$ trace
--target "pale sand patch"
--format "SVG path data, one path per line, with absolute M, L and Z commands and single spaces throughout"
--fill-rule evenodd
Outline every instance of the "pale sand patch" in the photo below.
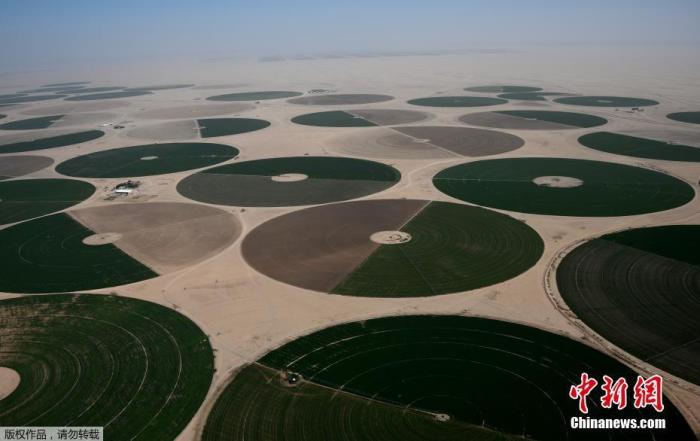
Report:
M 583 181 L 577 178 L 562 176 L 543 176 L 533 179 L 534 183 L 540 186 L 550 187 L 557 188 L 570 188 L 577 187 L 583 185 Z
M 60 114 L 65 114 L 77 112 L 94 112 L 114 109 L 131 106 L 131 103 L 127 101 L 94 101 L 90 102 L 67 103 L 44 107 L 38 108 L 31 108 L 20 113 L 27 115 L 40 116 L 48 116 Z
M 256 107 L 248 103 L 227 103 L 225 104 L 203 104 L 152 109 L 142 111 L 132 114 L 133 118 L 152 119 L 165 119 L 196 118 L 235 114 L 241 112 L 250 110 Z
M 304 180 L 309 178 L 306 174 L 296 173 L 287 173 L 279 175 L 275 176 L 272 176 L 271 179 L 276 182 L 295 182 Z
M 158 156 L 143 156 L 145 157 L 141 157 L 140 160 L 144 160 L 146 161 L 158 159 Z
M 429 118 L 430 114 L 424 112 L 409 110 L 387 109 L 360 109 L 347 112 L 355 116 L 358 116 L 380 126 L 412 123 L 425 120 Z
M 117 241 L 122 238 L 122 234 L 118 233 L 98 233 L 87 237 L 83 239 L 83 243 L 87 245 L 96 246 L 108 244 L 113 243 Z
M 187 120 L 183 121 L 174 121 L 157 124 L 138 127 L 129 131 L 127 135 L 131 137 L 152 140 L 185 140 L 194 139 L 199 137 L 199 132 L 197 123 L 193 120 Z
M 412 239 L 412 236 L 408 233 L 400 231 L 381 231 L 374 233 L 370 236 L 370 240 L 376 243 L 389 245 L 400 244 L 408 242 Z
M 0 366 L 0 401 L 7 397 L 19 386 L 21 379 L 19 373 L 12 369 L 5 367 Z
M 96 233 L 117 233 L 122 236 L 113 243 L 131 256 L 160 274 L 176 271 L 213 256 L 233 243 L 241 233 L 241 226 L 238 220 L 232 215 L 219 209 L 202 205 L 183 203 L 150 203 L 148 204 L 119 204 L 72 211 L 68 212 L 73 218 Z
M 57 128 L 93 124 L 115 122 L 119 115 L 112 113 L 98 112 L 96 113 L 86 113 L 68 114 L 50 126 L 53 128 Z

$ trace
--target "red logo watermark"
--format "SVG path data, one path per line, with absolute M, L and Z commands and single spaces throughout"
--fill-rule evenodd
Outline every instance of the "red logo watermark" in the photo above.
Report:
M 633 404 L 635 408 L 639 409 L 651 406 L 658 412 L 662 412 L 664 408 L 663 401 L 663 378 L 656 374 L 646 379 L 639 375 L 633 388 Z M 600 401 L 602 407 L 608 409 L 614 406 L 620 410 L 627 407 L 628 384 L 626 379 L 622 377 L 616 380 L 604 374 L 601 387 L 603 394 Z M 581 373 L 580 384 L 570 386 L 569 395 L 570 399 L 577 399 L 580 412 L 584 414 L 588 414 L 587 398 L 596 388 L 599 384 L 598 380 L 592 378 L 586 373 Z

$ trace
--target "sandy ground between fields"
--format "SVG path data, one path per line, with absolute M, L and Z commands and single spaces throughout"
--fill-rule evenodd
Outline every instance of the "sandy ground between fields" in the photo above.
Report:
M 393 101 L 363 107 L 429 111 L 431 125 L 465 126 L 457 119 L 464 114 L 495 110 L 535 109 L 582 112 L 610 119 L 607 125 L 595 128 L 554 131 L 501 130 L 523 138 L 527 143 L 518 149 L 488 157 L 554 156 L 609 161 L 663 170 L 690 182 L 698 192 L 699 164 L 648 160 L 609 154 L 580 146 L 575 139 L 593 131 L 677 130 L 695 132 L 699 127 L 666 119 L 667 113 L 700 109 L 700 61 L 690 48 L 654 51 L 628 48 L 620 49 L 535 49 L 496 54 L 480 53 L 460 55 L 290 61 L 267 63 L 247 60 L 205 63 L 190 58 L 143 66 L 114 67 L 9 76 L 3 79 L 3 92 L 41 84 L 89 77 L 102 85 L 116 84 L 135 85 L 162 82 L 192 82 L 200 86 L 247 83 L 251 86 L 215 89 L 175 89 L 117 101 L 130 103 L 112 110 L 125 120 L 144 110 L 198 105 L 209 95 L 257 90 L 290 90 L 331 89 L 343 93 L 374 93 L 395 96 Z M 228 381 L 228 373 L 293 338 L 337 323 L 387 315 L 429 313 L 478 315 L 524 323 L 579 339 L 647 373 L 654 369 L 601 340 L 584 325 L 576 322 L 557 301 L 556 289 L 545 290 L 547 271 L 562 250 L 580 241 L 622 228 L 677 223 L 700 223 L 700 197 L 674 210 L 646 215 L 596 219 L 508 213 L 532 226 L 545 240 L 545 254 L 535 267 L 512 280 L 473 291 L 427 298 L 396 299 L 358 298 L 323 294 L 286 285 L 262 275 L 246 265 L 241 255 L 240 240 L 199 262 L 154 279 L 118 288 L 121 294 L 174 306 L 198 323 L 211 338 L 216 352 L 216 373 L 208 399 L 178 441 L 194 440 L 218 389 Z M 216 139 L 242 149 L 239 161 L 280 156 L 335 154 L 342 151 L 357 157 L 368 156 L 365 150 L 351 147 L 368 136 L 369 130 L 384 130 L 402 136 L 391 129 L 317 128 L 291 124 L 290 119 L 310 109 L 281 100 L 260 101 L 246 116 L 272 121 L 271 127 L 255 132 Z M 406 103 L 408 99 L 434 95 L 478 95 L 461 88 L 487 84 L 524 84 L 570 93 L 643 97 L 658 100 L 662 104 L 634 114 L 612 108 L 591 108 L 546 102 L 514 102 L 488 108 L 417 108 Z M 389 147 L 385 162 L 398 168 L 404 176 L 395 187 L 363 199 L 392 198 L 434 199 L 457 202 L 434 189 L 431 176 L 446 167 L 479 158 L 413 153 L 402 159 Z M 120 180 L 89 179 L 100 191 L 76 208 L 114 205 L 118 202 L 133 204 L 145 201 L 186 202 L 175 190 L 176 182 L 195 171 L 143 178 L 139 194 L 110 201 L 106 189 Z M 87 143 L 35 152 L 59 162 L 82 154 L 140 143 L 120 131 L 109 128 L 105 137 Z M 696 431 L 700 432 L 700 387 L 666 375 L 666 396 L 679 406 Z M 219 207 L 225 212 L 238 215 L 243 233 L 294 208 L 251 208 Z M 4 114 L 12 115 L 58 105 L 40 102 L 1 109 Z M 53 167 L 32 173 L 31 177 L 56 177 Z M 335 106 L 314 106 L 315 111 L 344 110 Z

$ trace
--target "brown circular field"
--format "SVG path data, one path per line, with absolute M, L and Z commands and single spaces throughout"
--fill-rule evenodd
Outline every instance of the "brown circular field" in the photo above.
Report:
M 403 127 L 369 129 L 357 134 L 345 135 L 338 140 L 340 152 L 353 155 L 387 159 L 430 159 L 489 156 L 515 150 L 524 145 L 524 140 L 514 135 L 491 130 L 462 127 L 442 126 L 407 126 Z
M 8 179 L 25 175 L 41 170 L 53 164 L 53 159 L 48 157 L 40 156 L 18 155 L 14 156 L 0 156 L 0 180 Z
M 393 100 L 393 96 L 377 94 L 320 94 L 318 95 L 310 95 L 302 97 L 290 99 L 288 102 L 293 104 L 308 105 L 350 105 L 367 104 L 383 102 Z
M 305 289 L 341 295 L 373 297 L 423 297 L 472 290 L 504 281 L 521 274 L 537 262 L 543 252 L 543 242 L 535 231 L 522 222 L 505 215 L 481 208 L 459 204 L 421 200 L 396 199 L 392 200 L 367 200 L 324 205 L 290 213 L 265 222 L 249 233 L 242 244 L 242 255 L 252 267 L 273 279 Z
M 234 114 L 253 109 L 254 105 L 240 102 L 238 103 L 233 102 L 228 104 L 202 104 L 182 106 L 163 108 L 151 109 L 137 112 L 131 115 L 135 118 L 152 119 L 179 119 L 205 117 Z
M 40 116 L 46 116 L 62 114 L 66 114 L 74 112 L 96 112 L 130 106 L 130 103 L 126 101 L 89 101 L 91 102 L 73 103 L 65 103 L 46 107 L 32 108 L 20 112 L 25 115 Z
M 0 268 L 0 291 L 26 293 L 64 292 L 103 288 L 137 282 L 182 269 L 213 256 L 232 244 L 240 235 L 241 225 L 234 216 L 219 209 L 202 205 L 183 203 L 161 203 L 133 204 L 110 205 L 74 210 L 51 215 L 14 225 L 0 231 L 0 258 L 4 264 Z M 94 235 L 117 239 L 98 246 L 83 241 Z

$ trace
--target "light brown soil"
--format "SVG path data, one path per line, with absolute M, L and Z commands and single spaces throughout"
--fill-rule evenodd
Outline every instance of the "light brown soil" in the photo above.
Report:
M 247 262 L 262 273 L 277 280 L 308 289 L 325 292 L 331 291 L 353 270 L 381 245 L 369 239 L 376 232 L 397 230 L 429 202 L 418 200 L 398 200 L 389 202 L 381 200 L 364 201 L 316 207 L 276 218 L 249 233 L 242 245 L 242 253 Z M 328 235 L 318 235 L 317 231 L 329 231 Z M 348 218 L 354 219 L 349 223 Z
M 199 131 L 196 121 L 192 120 L 186 120 L 182 121 L 174 121 L 138 127 L 131 130 L 127 133 L 128 136 L 141 139 L 170 141 L 177 140 L 186 140 L 199 138 Z
M 523 130 L 562 130 L 579 129 L 579 127 L 551 122 L 492 112 L 479 112 L 465 115 L 460 117 L 460 121 L 467 124 L 485 127 L 506 129 Z
M 53 159 L 43 156 L 16 155 L 18 156 L 0 156 L 0 179 L 4 179 L 26 175 L 45 168 L 53 164 Z
M 120 233 L 121 237 L 113 243 L 124 251 L 160 274 L 171 272 L 186 267 L 216 254 L 234 242 L 241 233 L 241 225 L 234 216 L 216 208 L 193 204 L 179 203 L 150 203 L 148 204 L 121 204 L 83 209 L 68 212 L 72 217 L 96 233 Z
M 173 107 L 150 109 L 134 113 L 130 116 L 137 119 L 178 119 L 208 117 L 234 114 L 255 108 L 252 104 L 244 103 L 229 103 L 227 104 L 203 104 Z
M 21 380 L 20 376 L 15 370 L 8 368 L 0 366 L 0 400 L 2 400 L 8 396 L 18 387 Z

